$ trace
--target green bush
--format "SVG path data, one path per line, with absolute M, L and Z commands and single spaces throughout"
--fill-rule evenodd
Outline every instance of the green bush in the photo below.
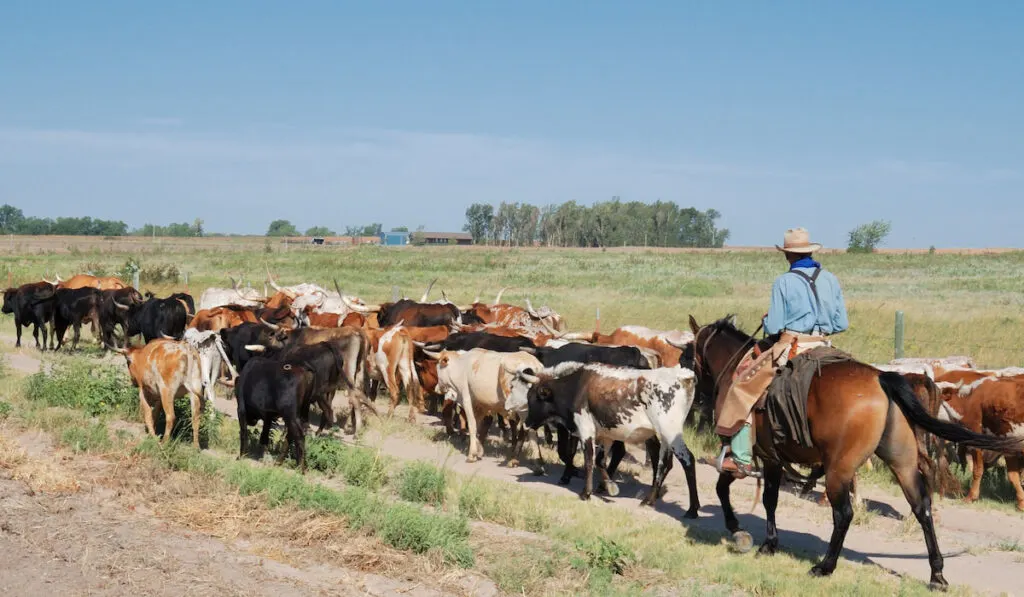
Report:
M 433 465 L 423 462 L 415 461 L 404 466 L 398 477 L 398 493 L 401 498 L 410 502 L 429 503 L 439 505 L 443 502 L 447 484 L 447 477 L 444 471 Z
M 306 457 L 308 466 L 329 475 L 340 474 L 349 484 L 370 489 L 377 489 L 387 482 L 387 470 L 390 460 L 381 455 L 379 451 L 365 448 L 345 445 L 331 438 L 319 437 L 309 437 L 306 443 Z
M 585 542 L 577 542 L 576 547 L 585 559 L 577 559 L 575 563 L 576 567 L 583 565 L 593 570 L 600 570 L 613 574 L 622 575 L 627 566 L 635 562 L 636 558 L 632 551 L 627 547 L 621 545 L 614 541 L 598 537 L 595 541 Z
M 102 423 L 87 422 L 84 426 L 75 426 L 64 429 L 61 433 L 59 440 L 60 445 L 68 448 L 77 453 L 86 452 L 101 452 L 108 451 L 112 446 L 107 427 Z
M 0 420 L 8 418 L 12 412 L 12 408 L 11 404 L 5 401 L 0 400 Z
M 473 555 L 465 541 L 469 534 L 468 522 L 462 517 L 424 513 L 420 508 L 407 504 L 395 504 L 390 507 L 385 514 L 379 530 L 380 538 L 395 548 L 420 553 L 437 549 L 441 551 L 447 561 L 463 567 L 470 567 L 473 563 Z
M 49 373 L 39 372 L 29 377 L 26 386 L 26 396 L 29 400 L 42 402 L 48 406 L 72 408 L 85 411 L 89 416 L 97 416 L 116 412 L 126 417 L 138 417 L 138 392 L 130 383 L 120 367 L 101 365 L 84 360 L 74 359 L 53 364 Z

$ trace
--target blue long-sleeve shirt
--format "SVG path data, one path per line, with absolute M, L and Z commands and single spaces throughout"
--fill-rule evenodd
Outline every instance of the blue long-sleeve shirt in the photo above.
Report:
M 764 328 L 769 335 L 785 330 L 801 333 L 810 333 L 817 331 L 829 335 L 845 331 L 849 324 L 843 296 L 838 280 L 832 273 L 822 269 L 816 281 L 816 285 L 821 306 L 820 310 L 808 282 L 800 276 L 790 272 L 781 275 L 774 280 L 769 310 L 764 322 Z M 797 267 L 793 270 L 801 271 L 809 276 L 813 276 L 815 268 Z

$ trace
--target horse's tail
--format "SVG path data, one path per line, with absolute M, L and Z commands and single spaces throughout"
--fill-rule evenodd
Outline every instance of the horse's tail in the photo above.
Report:
M 915 395 L 909 383 L 899 372 L 882 372 L 879 376 L 879 383 L 889 399 L 895 403 L 911 423 L 945 440 L 971 447 L 1003 453 L 1015 452 L 1024 449 L 1024 439 L 1012 437 L 996 437 L 979 434 L 957 424 L 941 421 L 928 413 Z

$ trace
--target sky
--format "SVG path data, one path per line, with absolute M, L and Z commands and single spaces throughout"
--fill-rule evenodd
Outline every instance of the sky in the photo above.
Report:
M 27 215 L 120 218 L 132 226 L 202 218 L 210 231 L 263 234 L 271 219 L 286 218 L 302 229 L 319 224 L 335 229 L 371 222 L 446 231 L 461 230 L 470 203 L 627 200 L 664 201 L 719 211 L 735 245 L 780 244 L 785 229 L 801 225 L 826 246 L 844 246 L 849 229 L 877 218 L 893 222 L 887 247 L 1024 247 L 1024 3 L 1003 1 L 981 3 L 911 0 L 903 2 L 601 2 L 299 1 L 135 2 L 6 0 L 0 22 L 0 202 L 19 206 Z

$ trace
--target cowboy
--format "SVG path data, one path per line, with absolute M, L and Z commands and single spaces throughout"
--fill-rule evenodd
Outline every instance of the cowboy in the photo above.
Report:
M 826 337 L 847 330 L 849 323 L 841 288 L 836 277 L 813 259 L 813 253 L 821 248 L 820 244 L 810 242 L 808 230 L 798 228 L 785 231 L 783 246 L 775 248 L 783 253 L 790 265 L 789 271 L 777 277 L 773 285 L 769 311 L 762 321 L 766 334 L 777 339 L 773 346 L 759 354 L 756 346 L 747 353 L 738 367 L 732 382 L 725 393 L 720 395 L 717 407 L 716 432 L 724 438 L 731 438 L 718 458 L 719 472 L 731 472 L 737 479 L 754 474 L 751 468 L 752 456 L 751 410 L 770 384 L 777 370 L 791 358 L 816 346 L 831 345 Z

